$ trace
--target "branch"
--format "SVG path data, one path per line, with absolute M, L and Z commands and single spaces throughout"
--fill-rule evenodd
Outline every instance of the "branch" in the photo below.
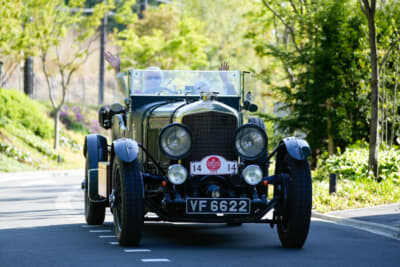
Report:
M 42 59 L 42 68 L 46 81 L 47 85 L 48 85 L 50 100 L 54 109 L 58 108 L 57 107 L 54 100 L 54 95 L 53 95 L 51 83 L 49 77 L 49 73 L 48 73 L 46 65 L 47 51 L 43 51 L 42 49 L 41 61 Z
M 300 50 L 295 39 L 295 35 L 293 27 L 290 26 L 277 12 L 273 9 L 272 8 L 266 1 L 267 0 L 263 0 L 264 5 L 281 21 L 290 32 L 291 33 L 292 41 L 294 45 L 296 50 L 299 52 Z
M 300 14 L 299 13 L 293 1 L 294 0 L 290 0 L 290 3 L 292 7 L 296 14 Z
M 367 18 L 368 16 L 368 14 L 366 8 L 368 8 L 368 6 L 367 7 L 363 6 L 365 5 L 365 2 L 362 2 L 365 0 L 359 0 L 360 6 L 363 13 L 364 13 Z M 367 4 L 368 5 L 368 1 Z
M 379 75 L 380 73 L 382 68 L 388 59 L 391 52 L 395 46 L 400 40 L 400 37 L 394 41 L 389 48 L 385 54 L 379 67 Z
M 301 4 L 300 5 L 300 10 L 302 16 L 303 14 L 303 4 L 306 4 L 302 2 L 304 1 L 302 0 L 300 0 Z
M 18 63 L 13 63 L 13 64 L 9 69 L 9 70 L 2 75 L 4 77 L 0 77 L 1 78 L 0 81 L 0 86 L 2 86 L 6 85 L 8 81 L 12 76 L 12 75 L 17 68 L 18 67 Z

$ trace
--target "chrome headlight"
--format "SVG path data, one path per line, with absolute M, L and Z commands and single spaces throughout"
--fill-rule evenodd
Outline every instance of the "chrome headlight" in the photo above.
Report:
M 246 183 L 250 185 L 255 185 L 261 182 L 263 175 L 261 168 L 257 165 L 250 165 L 246 167 L 242 172 L 243 177 Z
M 236 151 L 239 155 L 245 159 L 252 160 L 256 159 L 263 155 L 266 151 L 267 147 L 267 137 L 264 130 L 254 124 L 249 123 L 242 126 L 236 130 L 235 135 L 235 147 Z
M 173 164 L 175 165 L 171 165 L 168 170 L 168 178 L 171 183 L 177 185 L 184 183 L 188 175 L 187 171 L 182 165 L 178 164 Z
M 172 159 L 181 159 L 189 153 L 191 147 L 192 139 L 190 131 L 185 126 L 181 124 L 174 123 L 170 124 L 163 128 L 160 134 L 160 138 L 159 142 L 161 151 L 168 157 Z

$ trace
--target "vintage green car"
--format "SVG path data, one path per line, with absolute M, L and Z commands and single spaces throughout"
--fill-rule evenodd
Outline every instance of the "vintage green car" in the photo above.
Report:
M 277 225 L 279 237 L 284 247 L 301 248 L 307 238 L 310 222 L 312 202 L 311 174 L 307 159 L 310 149 L 306 141 L 293 137 L 286 138 L 268 155 L 268 141 L 264 121 L 255 117 L 247 118 L 246 112 L 254 112 L 257 108 L 245 86 L 248 73 L 237 71 L 191 71 L 131 70 L 117 74 L 121 88 L 127 96 L 123 104 L 118 103 L 99 109 L 99 120 L 102 127 L 111 130 L 112 139 L 108 142 L 106 137 L 95 134 L 86 135 L 83 151 L 86 159 L 85 179 L 82 184 L 85 194 L 85 216 L 88 224 L 95 225 L 104 223 L 105 207 L 110 207 L 113 215 L 116 235 L 120 245 L 138 245 L 141 239 L 145 221 L 224 223 L 235 225 L 246 223 L 267 223 Z M 275 175 L 268 175 L 270 160 L 276 154 Z M 271 218 L 264 216 L 270 211 L 274 214 Z M 268 195 L 268 187 L 273 191 Z

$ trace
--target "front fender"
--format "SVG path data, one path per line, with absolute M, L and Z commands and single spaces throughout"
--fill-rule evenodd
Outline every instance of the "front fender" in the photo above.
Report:
M 116 156 L 122 161 L 126 163 L 129 163 L 134 161 L 137 157 L 139 152 L 139 148 L 137 142 L 131 139 L 127 138 L 121 138 L 116 140 L 115 140 L 112 145 L 112 154 Z
M 283 142 L 285 146 L 287 151 L 291 158 L 298 160 L 304 160 L 310 155 L 311 151 L 309 144 L 305 140 L 294 137 L 287 137 L 281 141 L 282 144 Z

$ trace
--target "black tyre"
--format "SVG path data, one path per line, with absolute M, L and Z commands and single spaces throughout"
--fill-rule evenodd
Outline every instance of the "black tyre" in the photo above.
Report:
M 85 187 L 84 194 L 85 202 L 84 200 L 85 218 L 88 225 L 100 225 L 104 223 L 105 215 L 105 210 L 106 206 L 105 202 L 92 202 L 89 198 L 88 190 L 89 186 L 88 181 L 88 155 L 86 155 L 85 172 Z
M 240 222 L 238 223 L 227 223 L 228 227 L 229 226 L 235 227 L 242 226 L 242 223 Z
M 125 163 L 121 161 L 116 157 L 113 163 L 112 178 L 112 186 L 115 196 L 115 201 L 113 211 L 115 234 L 121 246 L 135 246 L 139 244 L 142 236 L 144 224 L 143 184 L 140 171 L 137 160 L 136 160 L 131 163 Z
M 289 174 L 290 178 L 287 184 L 287 199 L 282 202 L 277 209 L 277 214 L 283 222 L 278 223 L 278 233 L 282 246 L 286 248 L 302 248 L 308 235 L 311 217 L 312 201 L 312 189 L 310 168 L 307 160 L 302 161 L 294 160 L 286 153 L 277 164 L 277 173 L 284 173 Z

